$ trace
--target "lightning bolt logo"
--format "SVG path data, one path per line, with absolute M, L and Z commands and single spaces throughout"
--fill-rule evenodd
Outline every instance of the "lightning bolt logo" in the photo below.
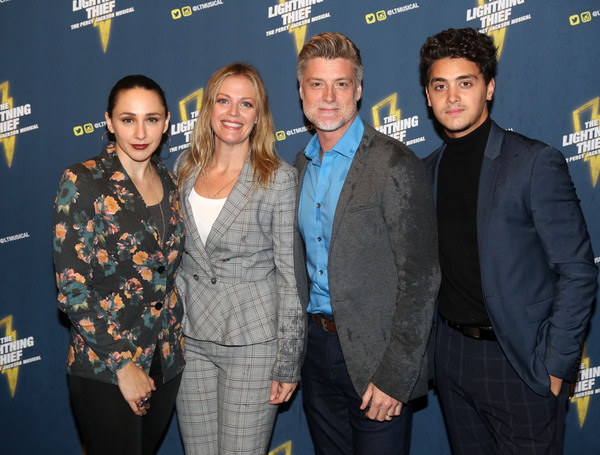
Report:
M 5 369 L 3 366 L 2 370 L 2 374 L 6 375 L 11 393 L 11 397 L 14 397 L 16 389 L 18 372 L 19 367 L 9 368 L 11 369 Z M 10 315 L 1 320 L 0 321 L 0 327 L 5 326 L 5 337 L 12 337 L 12 340 L 17 340 L 17 331 L 12 329 L 12 315 Z
M 292 455 L 292 441 L 290 440 L 269 452 L 268 455 Z
M 100 36 L 101 41 L 104 53 L 106 53 L 107 48 L 110 34 L 110 30 L 112 19 L 105 19 L 107 20 L 97 21 L 95 19 L 93 26 L 99 30 Z
M 571 398 L 571 402 L 576 404 L 577 408 L 577 412 L 580 426 L 581 429 L 585 421 L 586 416 L 588 408 L 590 397 L 589 395 L 577 398 Z M 586 345 L 584 344 L 582 356 L 582 369 L 586 369 L 589 368 L 590 364 L 589 358 L 585 357 L 585 353 Z
M 498 29 L 488 32 L 488 35 L 494 39 L 494 42 L 498 49 L 497 54 L 497 58 L 500 59 L 501 53 L 503 48 L 506 31 L 506 27 L 501 27 L 503 28 Z M 485 6 L 485 0 L 478 0 L 478 6 Z
M 573 111 L 573 117 L 574 131 L 578 132 L 582 131 L 582 126 L 585 122 L 581 122 L 581 114 L 589 110 L 590 112 L 590 121 L 596 120 L 600 125 L 599 105 L 600 107 L 600 97 L 597 97 L 586 103 Z M 600 173 L 600 155 L 587 156 L 586 154 L 583 160 L 589 162 L 593 187 L 595 187 Z
M 394 93 L 380 102 L 374 106 L 372 108 L 373 125 L 376 129 L 382 125 L 381 118 L 379 114 L 380 110 L 387 105 L 389 105 L 389 112 L 388 116 L 396 115 L 396 119 L 397 121 L 401 119 L 401 110 L 397 108 L 397 93 Z
M 4 144 L 4 150 L 6 159 L 9 167 L 11 167 L 14 151 L 15 142 L 16 136 L 9 136 L 4 138 L 0 139 L 0 144 Z M 0 104 L 7 104 L 9 109 L 13 109 L 13 98 L 9 96 L 9 82 L 5 80 L 0 86 Z
M 303 26 L 288 29 L 289 33 L 294 35 L 294 39 L 296 47 L 297 55 L 300 52 L 304 44 L 306 35 L 307 25 L 301 25 Z M 285 0 L 279 0 L 280 5 L 281 4 L 285 3 Z M 291 26 L 293 24 L 290 24 L 290 28 Z
M 200 110 L 202 104 L 203 92 L 204 88 L 200 88 L 184 98 L 179 102 L 180 117 L 183 122 L 188 121 L 188 112 L 186 109 L 186 105 L 191 102 L 196 101 L 195 108 L 196 109 L 192 109 L 191 112 Z

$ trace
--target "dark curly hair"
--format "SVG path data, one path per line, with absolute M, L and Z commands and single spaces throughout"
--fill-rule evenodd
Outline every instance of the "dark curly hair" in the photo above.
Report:
M 472 28 L 468 28 L 458 29 L 450 28 L 428 38 L 420 50 L 420 72 L 421 84 L 425 87 L 427 87 L 432 66 L 435 61 L 446 58 L 464 58 L 475 63 L 483 75 L 487 85 L 496 74 L 497 54 L 497 48 L 494 44 L 493 40 L 490 36 L 480 33 Z

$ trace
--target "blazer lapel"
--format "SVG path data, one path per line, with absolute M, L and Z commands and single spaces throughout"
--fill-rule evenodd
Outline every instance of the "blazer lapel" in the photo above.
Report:
M 222 238 L 227 232 L 228 229 L 235 220 L 248 201 L 252 190 L 253 182 L 253 170 L 249 158 L 245 162 L 237 181 L 231 191 L 208 236 L 205 247 L 206 253 L 209 257 Z
M 477 222 L 478 244 L 480 263 L 483 261 L 487 239 L 489 216 L 497 180 L 502 164 L 500 157 L 501 148 L 504 135 L 504 131 L 494 123 L 491 128 L 482 163 L 479 182 L 477 209 Z
M 160 247 L 159 237 L 159 233 L 156 222 L 149 211 L 143 198 L 125 169 L 119 159 L 117 153 L 113 151 L 109 152 L 105 151 L 106 155 L 106 167 L 107 173 L 106 178 L 114 183 L 109 186 L 117 188 L 114 195 L 125 203 L 122 207 L 141 218 L 141 224 L 145 230 L 149 235 L 145 237 L 145 241 L 152 241 L 148 239 L 153 239 L 156 245 Z M 168 238 L 170 227 L 166 226 L 165 238 Z M 165 197 L 169 197 L 168 189 L 165 189 Z M 158 172 L 161 179 L 163 178 L 159 168 Z M 165 220 L 166 225 L 168 220 Z
M 355 184 L 360 179 L 360 175 L 364 167 L 364 161 L 368 154 L 371 142 L 372 129 L 369 125 L 365 124 L 365 128 L 362 139 L 356 152 L 349 169 L 338 199 L 333 222 L 330 244 L 330 251 L 332 251 L 338 229 L 344 216 L 346 207 L 352 195 Z
M 305 157 L 304 152 L 302 152 L 302 159 L 300 167 L 298 174 L 298 190 L 296 196 L 296 207 L 299 207 L 301 193 L 304 179 L 308 165 L 309 160 Z
M 196 262 L 208 262 L 208 257 L 196 226 L 191 205 L 189 201 L 189 197 L 201 169 L 197 168 L 192 173 L 190 177 L 186 180 L 181 189 L 180 194 L 180 200 L 181 208 L 184 219 L 186 231 L 186 236 L 190 238 L 186 241 L 186 250 Z M 187 245 L 194 245 L 191 248 Z

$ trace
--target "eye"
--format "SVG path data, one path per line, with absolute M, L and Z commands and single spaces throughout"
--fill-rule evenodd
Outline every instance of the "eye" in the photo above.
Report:
M 471 87 L 473 85 L 472 82 L 468 81 L 462 81 L 460 85 L 462 87 Z
M 242 105 L 242 107 L 249 108 L 254 108 L 254 106 L 251 102 L 245 101 L 241 103 Z
M 315 88 L 319 88 L 323 85 L 322 84 L 321 82 L 312 82 L 311 84 L 310 82 L 310 87 Z
M 159 121 L 159 118 L 154 117 L 150 117 L 146 120 L 150 123 L 155 123 Z
M 122 122 L 127 124 L 129 123 L 133 123 L 134 121 L 134 119 L 132 118 L 124 118 L 120 120 L 122 121 Z
M 440 91 L 445 89 L 446 87 L 446 85 L 442 84 L 434 84 L 434 87 L 433 87 L 435 91 Z
M 338 87 L 345 88 L 349 86 L 348 82 L 342 81 L 338 82 L 337 85 Z
M 228 100 L 224 98 L 218 98 L 216 101 L 217 104 L 227 104 L 228 102 Z

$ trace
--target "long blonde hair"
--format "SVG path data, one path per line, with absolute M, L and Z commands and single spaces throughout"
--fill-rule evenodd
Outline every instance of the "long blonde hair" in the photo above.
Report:
M 209 165 L 214 154 L 215 148 L 214 133 L 210 124 L 212 112 L 220 88 L 226 78 L 234 76 L 244 76 L 250 80 L 256 92 L 257 121 L 250 135 L 250 161 L 254 171 L 254 182 L 263 187 L 267 186 L 274 172 L 280 166 L 280 160 L 275 149 L 274 125 L 268 102 L 268 97 L 264 82 L 255 68 L 245 63 L 235 62 L 220 69 L 213 74 L 207 84 L 196 124 L 193 131 L 189 153 L 178 174 L 178 184 L 181 185 L 190 178 L 194 170 L 199 167 L 203 169 Z

